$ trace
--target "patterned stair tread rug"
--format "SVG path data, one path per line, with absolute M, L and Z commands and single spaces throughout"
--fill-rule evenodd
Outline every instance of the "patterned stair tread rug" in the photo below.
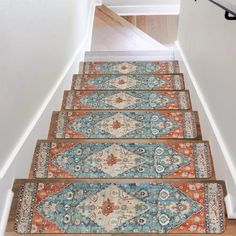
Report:
M 65 233 L 152 233 L 187 234 L 222 233 L 225 229 L 225 218 L 223 198 L 224 198 L 223 187 L 220 182 L 202 183 L 191 182 L 133 183 L 99 183 L 80 183 L 73 181 L 61 183 L 61 182 L 29 182 L 21 184 L 18 191 L 17 214 L 15 221 L 15 232 L 20 233 L 36 234 Z
M 183 142 L 176 142 L 140 143 L 82 143 L 67 141 L 61 142 L 39 141 L 36 146 L 32 168 L 33 177 L 38 178 L 211 178 L 213 174 L 213 170 L 211 164 L 211 158 L 209 146 L 208 142 Z
M 94 109 L 152 109 L 191 109 L 190 99 L 188 91 L 126 91 L 67 91 L 64 98 L 63 105 L 63 109 L 68 110 L 85 109 L 83 110 Z
M 185 138 L 192 139 L 200 138 L 201 137 L 199 126 L 198 117 L 196 112 L 158 111 L 143 112 L 139 111 L 133 112 L 98 112 L 55 112 L 54 111 L 49 134 L 49 138 L 133 138 L 148 138 L 153 139 L 157 138 L 176 139 L 181 139 Z
M 84 74 L 165 74 L 178 73 L 180 72 L 179 67 L 178 61 L 156 61 L 152 62 L 148 61 L 144 62 L 133 62 L 129 61 L 131 62 L 84 62 Z
M 177 75 L 74 75 L 72 89 L 79 90 L 100 90 L 104 89 L 109 90 L 184 90 L 185 88 L 183 76 L 182 74 Z

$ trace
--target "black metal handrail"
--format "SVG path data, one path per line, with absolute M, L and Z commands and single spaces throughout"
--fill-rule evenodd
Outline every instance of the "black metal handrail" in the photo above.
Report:
M 224 10 L 225 10 L 225 18 L 228 20 L 236 20 L 236 6 L 230 3 L 225 1 L 226 0 L 208 0 L 211 2 Z M 194 0 L 196 1 L 198 0 Z

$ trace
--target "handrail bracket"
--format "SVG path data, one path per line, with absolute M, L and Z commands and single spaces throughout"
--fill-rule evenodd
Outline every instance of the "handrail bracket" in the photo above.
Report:
M 228 20 L 233 21 L 231 20 L 236 20 L 236 6 L 227 2 L 224 0 L 208 0 L 211 2 L 224 10 L 225 10 L 225 19 Z M 194 1 L 197 2 L 197 0 Z
M 233 16 L 230 12 L 226 11 L 225 12 L 225 19 L 230 20 L 236 20 L 236 16 Z

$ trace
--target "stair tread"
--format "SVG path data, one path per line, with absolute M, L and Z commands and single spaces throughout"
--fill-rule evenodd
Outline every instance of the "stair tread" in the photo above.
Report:
M 208 178 L 214 178 L 214 173 L 209 143 L 202 141 L 159 141 L 151 142 L 145 141 L 132 143 L 123 141 L 117 142 L 108 142 L 108 139 L 101 142 L 96 141 L 83 143 L 80 141 L 70 141 L 66 140 L 55 141 L 42 140 L 37 142 L 31 170 L 30 178 L 173 178 L 179 179 Z
M 114 75 L 97 75 L 74 75 L 73 80 L 72 86 L 72 90 L 100 90 L 106 88 L 106 90 L 184 90 L 185 88 L 183 76 L 182 74 L 164 75 L 124 75 L 120 74 Z
M 162 109 L 166 110 L 170 109 L 175 110 L 187 110 L 191 109 L 190 97 L 188 91 L 124 91 L 88 91 L 84 90 L 82 91 L 65 91 L 63 100 L 62 105 L 62 110 L 81 110 L 102 109 L 106 110 L 119 109 Z
M 85 53 L 85 61 L 146 61 L 171 60 L 175 60 L 174 50 L 172 48 L 172 50 L 168 48 L 169 49 L 164 50 L 152 51 L 105 51 L 90 51 Z
M 180 72 L 179 68 L 179 64 L 178 61 L 152 61 L 154 62 L 148 61 L 144 62 L 140 61 L 133 61 L 107 62 L 97 62 L 93 61 L 95 62 L 84 62 L 83 67 L 84 74 L 165 74 L 178 73 Z
M 225 195 L 225 187 L 223 181 L 192 181 L 188 182 L 151 180 L 147 181 L 139 180 L 135 181 L 129 180 L 92 180 L 49 180 L 45 180 L 17 180 L 14 185 L 13 190 L 15 194 L 13 202 L 7 231 L 15 231 L 19 233 L 36 233 L 40 234 L 47 233 L 131 233 L 183 233 L 197 233 L 201 228 L 201 233 L 222 233 L 225 229 L 225 213 L 223 200 Z M 121 221 L 116 221 L 113 219 L 120 217 Z M 80 214 L 77 213 L 80 208 Z M 211 217 L 214 217 L 214 222 Z
M 148 55 L 155 56 L 156 54 L 165 55 L 169 55 L 169 54 L 173 55 L 173 50 L 172 50 L 168 48 L 166 49 L 153 51 L 153 50 L 131 51 L 86 51 L 85 54 L 85 58 L 88 56 L 102 56 L 104 55 L 109 57 L 114 55 L 115 56 L 150 56 Z M 94 61 L 96 61 L 95 59 Z
M 186 138 L 193 139 L 200 139 L 201 135 L 200 126 L 197 112 L 177 111 L 164 111 L 152 110 L 140 111 L 136 110 L 122 111 L 98 111 L 90 110 L 92 111 L 78 112 L 54 112 L 52 117 L 49 134 L 49 139 L 58 138 L 113 138 L 126 138 L 137 139 L 141 138 L 154 139 L 158 138 L 161 139 L 182 139 Z

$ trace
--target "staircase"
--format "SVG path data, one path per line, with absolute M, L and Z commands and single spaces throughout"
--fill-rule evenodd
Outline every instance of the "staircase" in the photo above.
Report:
M 37 141 L 29 179 L 15 180 L 13 188 L 14 195 L 7 228 L 7 235 L 32 234 L 121 234 L 216 234 L 224 232 L 226 223 L 224 205 L 224 198 L 226 191 L 223 181 L 216 181 L 209 141 L 203 141 L 197 112 L 192 111 L 189 92 L 185 88 L 183 74 L 180 73 L 178 61 L 120 62 L 91 61 L 82 63 L 80 70 L 81 74 L 74 75 L 70 92 L 65 90 L 61 111 L 53 112 L 48 139 Z

